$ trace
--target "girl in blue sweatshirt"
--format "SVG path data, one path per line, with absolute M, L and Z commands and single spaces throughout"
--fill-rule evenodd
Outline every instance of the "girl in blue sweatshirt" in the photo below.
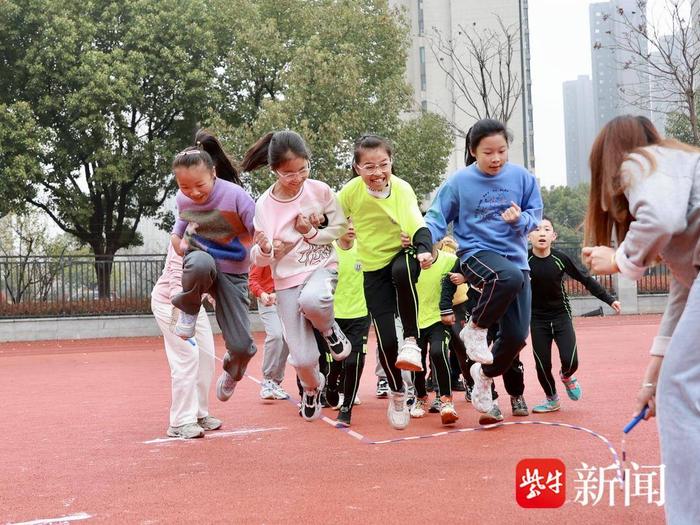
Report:
M 467 134 L 467 166 L 454 173 L 440 188 L 425 218 L 434 242 L 444 237 L 449 223 L 453 223 L 453 234 L 459 245 L 458 255 L 461 262 L 461 269 L 469 285 L 480 290 L 481 295 L 469 321 L 461 333 L 468 355 L 475 363 L 469 372 L 475 382 L 471 398 L 476 409 L 484 413 L 499 410 L 492 399 L 491 388 L 493 378 L 504 373 L 525 345 L 529 329 L 531 297 L 527 256 L 527 236 L 540 222 L 542 214 L 542 200 L 535 177 L 524 168 L 508 162 L 508 148 L 510 136 L 503 123 L 490 119 L 484 119 L 477 122 Z M 490 351 L 487 344 L 487 328 L 495 323 L 499 323 L 499 331 Z

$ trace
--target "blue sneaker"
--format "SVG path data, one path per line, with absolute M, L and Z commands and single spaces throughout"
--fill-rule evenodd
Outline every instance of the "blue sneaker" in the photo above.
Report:
M 551 398 L 547 397 L 544 402 L 540 404 L 533 407 L 532 410 L 533 413 L 545 413 L 557 411 L 560 409 L 560 404 L 558 396 L 556 396 Z
M 574 376 L 566 377 L 560 372 L 560 377 L 564 385 L 565 385 L 567 394 L 570 399 L 576 401 L 580 399 L 582 394 L 581 388 L 577 380 Z

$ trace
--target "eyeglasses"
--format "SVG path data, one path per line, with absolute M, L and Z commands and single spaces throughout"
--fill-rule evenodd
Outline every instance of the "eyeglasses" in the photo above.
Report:
M 390 169 L 392 164 L 391 160 L 387 160 L 377 165 L 372 164 L 356 165 L 358 169 L 368 174 L 372 174 L 378 171 L 384 172 Z
M 299 177 L 303 178 L 308 176 L 311 168 L 310 164 L 307 164 L 305 167 L 295 172 L 285 172 L 275 171 L 276 174 L 281 178 L 286 180 L 290 180 Z

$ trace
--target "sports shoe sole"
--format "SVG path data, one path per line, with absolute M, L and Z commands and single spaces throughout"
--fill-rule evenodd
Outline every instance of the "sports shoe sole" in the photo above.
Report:
M 560 410 L 560 407 L 548 409 L 539 409 L 536 407 L 535 406 L 532 410 L 533 413 L 548 413 L 555 412 Z
M 303 404 L 304 400 L 302 395 L 302 400 L 301 415 L 303 419 L 310 422 L 319 419 L 321 416 L 322 411 L 322 407 L 320 403 L 320 396 L 325 386 L 325 376 L 321 375 L 321 380 L 319 385 L 317 388 L 317 392 L 314 396 L 315 406 L 315 410 L 313 415 L 308 418 L 304 412 L 304 408 Z
M 459 416 L 454 412 L 441 412 L 441 420 L 443 425 L 448 425 L 453 424 L 457 421 L 459 420 Z
M 486 414 L 481 414 L 479 418 L 479 424 L 482 425 L 486 425 L 498 423 L 503 421 L 503 415 L 499 418 L 496 417 L 488 413 L 484 413 Z
M 221 374 L 217 381 L 216 388 L 216 395 L 219 400 L 223 402 L 228 401 L 232 396 L 235 391 L 235 386 L 228 395 L 224 391 L 224 387 L 223 385 L 226 380 L 226 377 L 224 373 Z
M 420 372 L 424 370 L 420 361 L 420 352 L 418 352 L 419 355 L 418 362 L 406 358 L 405 355 L 402 358 L 403 351 L 400 351 L 396 361 L 395 365 L 398 369 L 416 372 Z

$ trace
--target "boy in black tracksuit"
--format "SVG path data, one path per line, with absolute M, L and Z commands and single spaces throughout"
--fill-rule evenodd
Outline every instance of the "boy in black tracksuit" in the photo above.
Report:
M 616 312 L 620 312 L 620 303 L 584 270 L 578 267 L 566 253 L 550 248 L 556 237 L 551 220 L 544 217 L 537 229 L 529 234 L 532 247 L 527 255 L 530 269 L 532 295 L 531 336 L 538 378 L 546 396 L 545 402 L 532 408 L 533 412 L 540 413 L 559 410 L 560 406 L 555 383 L 551 370 L 551 349 L 552 341 L 556 342 L 561 362 L 560 377 L 565 386 L 569 399 L 578 400 L 581 396 L 581 388 L 573 374 L 578 370 L 578 354 L 569 301 L 563 286 L 565 274 L 582 283 L 594 296 L 610 305 Z

